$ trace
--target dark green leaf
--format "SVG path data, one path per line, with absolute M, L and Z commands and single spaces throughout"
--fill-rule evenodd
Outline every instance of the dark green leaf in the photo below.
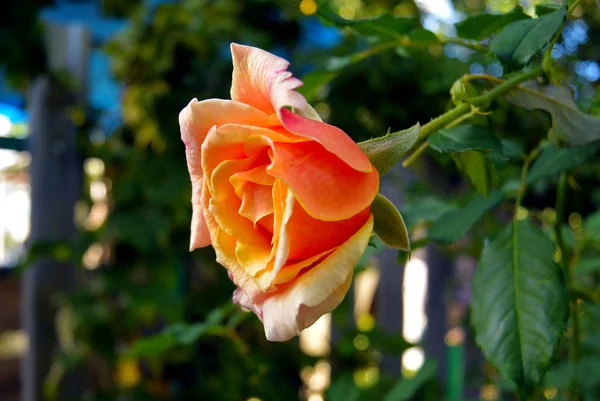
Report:
M 398 18 L 388 14 L 384 14 L 376 17 L 370 18 L 351 20 L 347 20 L 338 16 L 334 11 L 325 7 L 319 7 L 318 15 L 327 22 L 340 27 L 350 27 L 360 34 L 367 36 L 375 36 L 384 39 L 398 39 L 407 34 L 414 24 L 414 20 L 409 18 Z
M 458 36 L 467 39 L 479 40 L 489 36 L 511 23 L 518 20 L 529 18 L 523 11 L 521 7 L 518 6 L 508 13 L 503 15 L 481 14 L 470 16 L 456 25 Z
M 521 159 L 525 156 L 521 145 L 513 141 L 506 139 L 501 139 L 501 141 L 503 148 L 502 154 L 505 158 L 510 159 Z
M 323 87 L 336 78 L 340 71 L 314 71 L 306 74 L 302 77 L 303 86 L 302 86 L 296 90 L 304 96 L 310 104 L 314 99 L 317 94 Z
M 371 212 L 374 217 L 374 232 L 379 236 L 383 243 L 390 247 L 410 252 L 410 243 L 407 230 L 401 215 L 391 201 L 379 194 L 377 194 L 371 206 Z
M 350 374 L 342 374 L 338 379 L 333 382 L 327 392 L 327 399 L 333 401 L 358 401 L 360 397 L 359 389 L 354 384 L 353 376 Z
M 473 186 L 478 192 L 487 197 L 488 195 L 491 184 L 492 166 L 487 157 L 482 152 L 476 151 L 464 151 L 466 152 L 454 153 L 453 158 L 459 170 L 463 171 L 469 178 Z
M 399 39 L 409 33 L 415 22 L 413 18 L 401 18 L 395 17 L 389 14 L 384 14 L 376 17 L 352 20 L 347 20 L 341 17 L 332 9 L 327 1 L 319 1 L 319 5 L 317 15 L 326 22 L 341 27 L 350 27 L 359 33 L 368 36 L 375 36 L 385 40 L 390 40 Z
M 587 217 L 584 223 L 584 229 L 586 237 L 594 241 L 600 241 L 600 211 L 597 212 Z
M 479 125 L 462 125 L 452 128 L 439 130 L 430 136 L 429 141 L 430 146 L 434 149 L 441 152 L 462 152 L 472 150 L 487 150 L 502 154 L 503 150 L 502 144 L 492 131 L 487 126 Z
M 551 5 L 541 5 L 539 4 L 535 6 L 535 15 L 540 16 L 542 16 L 553 12 L 557 10 L 558 7 Z
M 504 378 L 517 384 L 524 399 L 542 379 L 559 342 L 568 314 L 568 295 L 561 269 L 553 260 L 555 245 L 544 233 L 527 221 L 509 224 L 504 231 L 484 248 L 473 279 L 472 322 L 476 332 L 476 340 L 488 360 L 494 364 Z
M 574 273 L 581 276 L 589 274 L 594 273 L 600 272 L 600 257 L 590 257 L 588 258 L 584 258 L 575 266 Z
M 439 43 L 439 40 L 436 35 L 432 32 L 428 30 L 420 28 L 422 29 L 416 29 L 412 31 L 408 34 L 408 37 L 411 42 L 416 42 L 420 43 L 422 42 L 435 43 Z
M 588 115 L 580 111 L 574 101 L 570 90 L 566 87 L 552 85 L 541 86 L 535 81 L 530 81 L 516 87 L 506 95 L 506 100 L 515 105 L 530 110 L 543 110 L 551 114 L 552 120 L 552 127 L 549 133 L 550 138 L 556 140 L 562 140 L 572 144 L 581 144 L 600 139 L 600 117 Z
M 406 378 L 400 379 L 386 395 L 383 400 L 386 401 L 407 401 L 411 399 L 421 387 L 429 381 L 435 378 L 437 370 L 437 363 L 433 360 L 426 360 L 422 367 L 419 370 L 416 375 L 410 378 Z
M 361 34 L 367 36 L 375 36 L 385 41 L 401 39 L 410 32 L 414 24 L 414 20 L 409 18 L 400 18 L 394 17 L 388 14 L 385 14 L 372 19 L 358 20 L 351 25 L 352 29 Z
M 474 198 L 464 207 L 460 209 L 446 213 L 438 220 L 434 222 L 428 231 L 430 238 L 436 241 L 446 244 L 454 242 L 463 237 L 467 232 L 485 213 L 494 208 L 503 201 L 505 196 L 502 191 L 492 191 L 487 199 L 479 194 Z
M 420 221 L 431 222 L 435 221 L 440 218 L 443 214 L 457 209 L 456 205 L 450 203 L 440 198 L 429 196 L 420 196 L 414 199 L 411 199 L 401 205 L 401 211 L 407 226 L 412 227 Z
M 398 162 L 415 143 L 419 137 L 420 125 L 418 124 L 408 129 L 358 143 L 358 145 L 368 157 L 372 164 L 378 171 L 380 175 L 385 174 L 394 164 Z
M 577 146 L 566 148 L 559 148 L 555 146 L 549 146 L 543 149 L 540 156 L 533 164 L 529 171 L 527 178 L 528 183 L 534 182 L 544 177 L 556 175 L 556 174 L 576 167 L 584 163 L 592 157 L 600 148 L 600 140 L 584 146 Z
M 126 353 L 125 357 L 154 357 L 162 355 L 171 350 L 177 346 L 177 339 L 170 333 L 164 333 L 141 339 L 135 342 L 130 350 Z
M 566 10 L 565 6 L 551 13 L 535 19 L 519 20 L 511 23 L 504 27 L 502 31 L 490 42 L 490 50 L 502 59 L 522 65 L 527 64 L 535 54 L 545 46 L 553 37 L 565 20 Z

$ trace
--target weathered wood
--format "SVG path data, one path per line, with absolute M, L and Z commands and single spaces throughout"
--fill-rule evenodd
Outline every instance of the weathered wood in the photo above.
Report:
M 30 173 L 31 177 L 31 229 L 29 245 L 39 242 L 50 242 L 71 239 L 75 233 L 74 216 L 74 205 L 80 195 L 82 179 L 82 165 L 76 149 L 76 132 L 69 115 L 69 108 L 74 105 L 75 99 L 59 82 L 44 76 L 35 81 L 30 91 L 30 112 L 31 116 L 29 146 L 31 157 Z M 22 323 L 29 336 L 29 347 L 22 366 L 22 401 L 43 401 L 43 385 L 58 349 L 55 327 L 55 316 L 57 312 L 57 295 L 75 285 L 76 269 L 71 263 L 62 263 L 49 258 L 40 258 L 24 273 L 22 280 Z M 58 398 L 62 401 L 74 398 L 77 393 L 77 380 L 67 375 Z
M 403 296 L 402 289 L 404 277 L 404 266 L 398 263 L 398 250 L 387 248 L 377 255 L 380 271 L 380 279 L 375 302 L 377 321 L 382 330 L 389 334 L 402 336 L 403 320 Z M 403 197 L 398 183 L 405 172 L 401 169 L 401 164 L 397 163 L 382 180 L 380 192 L 393 202 L 398 207 L 403 201 Z M 381 370 L 399 377 L 401 371 L 401 355 L 384 354 L 381 363 Z

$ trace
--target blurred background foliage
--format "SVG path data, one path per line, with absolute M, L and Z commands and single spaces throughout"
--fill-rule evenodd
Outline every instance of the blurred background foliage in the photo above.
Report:
M 295 76 L 334 76 L 330 84 L 320 88 L 307 79 L 307 95 L 324 120 L 339 127 L 359 141 L 428 121 L 451 107 L 449 91 L 454 81 L 467 72 L 501 76 L 503 67 L 496 59 L 455 44 L 431 43 L 393 49 L 350 63 L 347 56 L 371 49 L 370 40 L 348 29 L 330 29 L 315 17 L 318 4 L 311 0 L 187 0 L 155 5 L 104 0 L 103 13 L 129 19 L 128 28 L 105 46 L 115 78 L 121 85 L 121 120 L 110 128 L 101 124 L 100 111 L 84 108 L 75 122 L 82 128 L 81 151 L 85 158 L 86 188 L 77 209 L 81 234 L 62 251 L 81 265 L 85 284 L 75 291 L 58 297 L 62 309 L 56 321 L 62 347 L 46 386 L 47 399 L 54 399 L 63 372 L 83 366 L 87 372 L 85 400 L 292 400 L 297 399 L 343 401 L 366 400 L 460 400 L 448 389 L 456 379 L 472 400 L 514 399 L 512 386 L 501 381 L 494 369 L 469 347 L 466 379 L 452 377 L 453 372 L 425 348 L 426 360 L 418 373 L 405 367 L 402 378 L 379 367 L 383 355 L 399 356 L 411 346 L 400 333 L 386 334 L 379 326 L 373 308 L 354 318 L 351 295 L 333 314 L 332 346 L 311 351 L 296 340 L 285 343 L 267 343 L 259 319 L 231 305 L 232 284 L 210 248 L 188 253 L 191 191 L 177 119 L 179 111 L 193 98 L 228 98 L 232 71 L 229 42 L 258 46 L 289 59 Z M 581 259 L 572 290 L 581 292 L 581 358 L 574 362 L 567 357 L 572 328 L 565 328 L 564 341 L 538 398 L 563 400 L 576 383 L 584 400 L 600 400 L 600 338 L 598 290 L 600 275 L 600 215 L 594 214 L 600 203 L 600 164 L 596 159 L 569 176 L 568 218 L 563 228 L 570 252 Z M 400 207 L 414 238 L 444 213 L 458 208 L 474 197 L 474 189 L 449 156 L 431 150 L 407 171 L 394 171 L 390 182 L 406 195 Z M 597 0 L 583 0 L 553 52 L 557 76 L 569 83 L 582 110 L 600 115 L 600 64 L 600 17 Z M 389 13 L 401 17 L 414 17 L 417 23 L 445 38 L 454 36 L 454 24 L 461 16 L 482 13 L 505 13 L 520 5 L 516 0 L 457 0 L 453 3 L 376 0 L 330 0 L 329 5 L 341 18 L 354 19 Z M 11 57 L 1 60 L 12 83 L 22 88 L 45 68 L 37 11 L 44 2 L 9 2 L 10 13 L 0 15 L 0 50 Z M 492 115 L 475 117 L 513 144 L 516 156 L 493 179 L 496 187 L 518 179 L 522 155 L 546 135 L 551 123 L 544 113 L 522 111 L 499 99 Z M 485 239 L 505 226 L 508 206 L 476 223 L 469 236 L 448 246 L 430 245 L 443 259 L 478 258 Z M 441 315 L 461 331 L 448 333 L 445 343 L 472 342 L 466 310 L 452 308 L 461 286 L 468 286 L 471 274 L 461 275 L 441 279 L 448 309 Z M 546 229 L 555 224 L 556 177 L 550 176 L 535 184 L 524 205 Z M 370 269 L 378 249 L 371 249 L 358 271 Z M 522 3 L 525 11 L 532 14 L 538 1 Z M 10 45 L 11 34 L 21 39 L 19 48 Z

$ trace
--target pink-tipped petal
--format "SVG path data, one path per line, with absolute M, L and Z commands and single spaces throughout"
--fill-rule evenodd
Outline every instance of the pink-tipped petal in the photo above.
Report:
M 284 59 L 258 48 L 231 43 L 231 49 L 234 68 L 232 80 L 231 95 L 232 99 L 252 106 L 268 114 L 276 113 L 282 107 L 291 107 L 302 113 L 310 114 L 312 110 L 302 95 L 294 90 L 303 84 L 299 79 L 295 78 L 287 69 L 290 63 Z

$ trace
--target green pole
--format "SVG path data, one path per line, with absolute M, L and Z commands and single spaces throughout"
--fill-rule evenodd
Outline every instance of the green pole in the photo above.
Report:
M 445 341 L 447 348 L 447 401 L 462 401 L 463 397 L 464 377 L 465 364 L 464 361 L 464 342 L 465 332 L 463 328 L 459 327 L 454 327 L 448 331 L 445 337 Z

